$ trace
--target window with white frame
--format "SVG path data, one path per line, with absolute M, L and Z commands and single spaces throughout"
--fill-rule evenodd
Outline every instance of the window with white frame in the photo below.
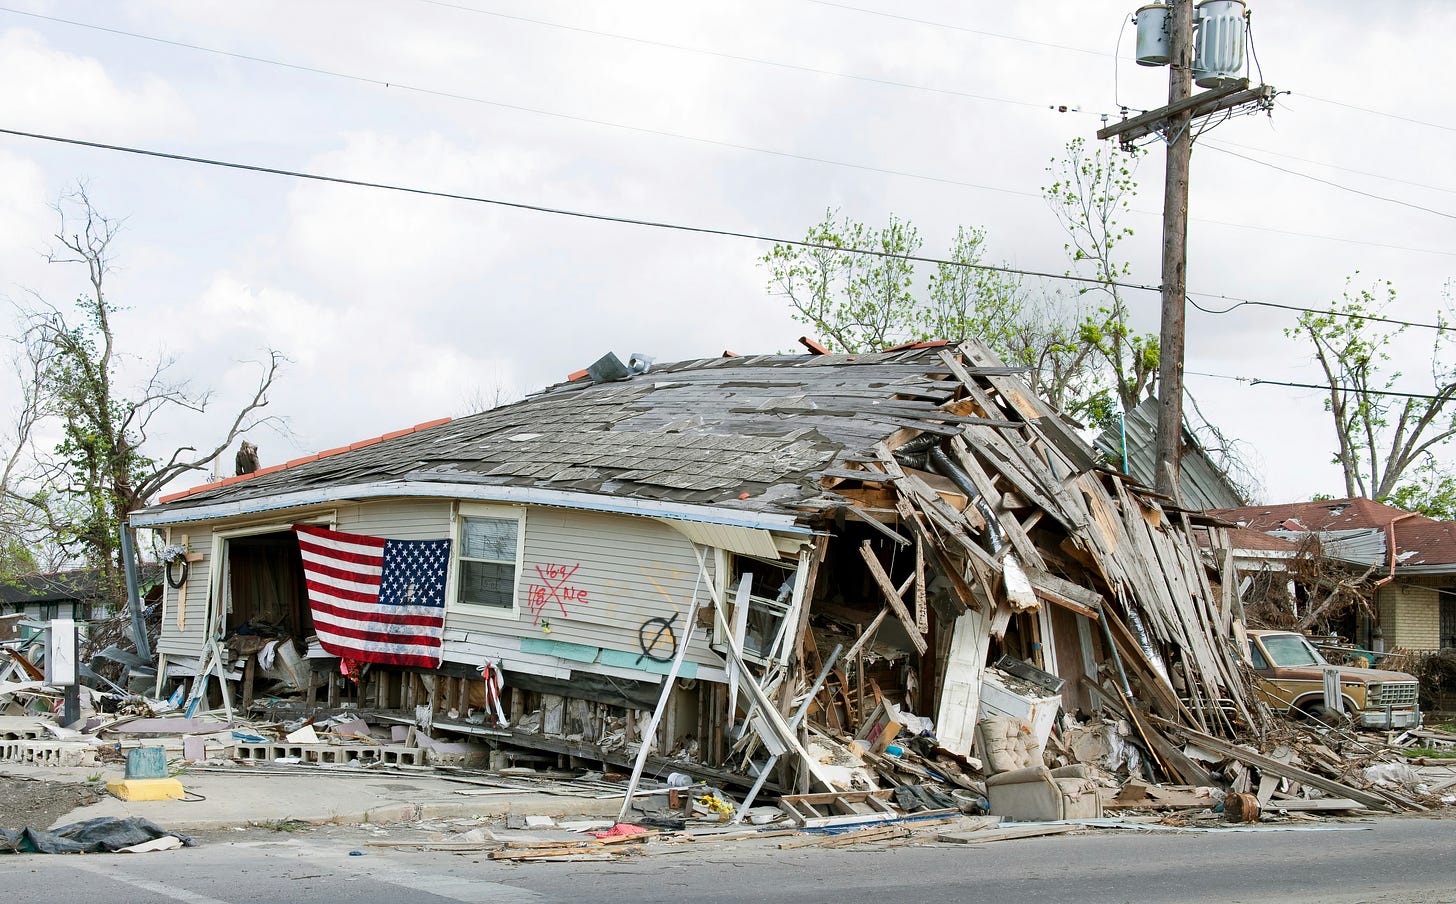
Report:
M 459 523 L 457 601 L 462 604 L 507 612 L 515 611 L 515 598 L 522 533 L 522 523 L 519 515 L 490 516 L 462 508 Z

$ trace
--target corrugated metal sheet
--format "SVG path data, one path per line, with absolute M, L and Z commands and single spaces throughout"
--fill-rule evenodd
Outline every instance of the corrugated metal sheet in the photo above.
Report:
M 1184 503 L 1189 509 L 1202 510 L 1240 506 L 1244 501 L 1220 468 L 1216 465 L 1185 427 L 1180 465 L 1180 489 Z M 1150 488 L 1156 484 L 1156 437 L 1158 410 L 1158 400 L 1149 397 L 1125 416 L 1127 473 Z M 1095 441 L 1096 449 L 1117 463 L 1123 461 L 1123 438 L 1115 427 L 1103 431 Z

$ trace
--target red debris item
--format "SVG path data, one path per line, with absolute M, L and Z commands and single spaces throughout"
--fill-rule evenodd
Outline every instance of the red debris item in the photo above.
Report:
M 801 336 L 798 340 L 812 355 L 829 355 L 831 353 L 825 346 L 807 336 Z
M 740 494 L 738 498 L 741 500 L 744 500 L 750 498 L 751 493 L 745 492 Z
M 649 829 L 637 825 L 626 823 L 618 823 L 608 830 L 588 833 L 594 837 L 600 839 L 641 834 L 649 832 Z

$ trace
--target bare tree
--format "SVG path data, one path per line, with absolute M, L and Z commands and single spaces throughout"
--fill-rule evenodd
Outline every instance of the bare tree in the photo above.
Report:
M 270 348 L 252 397 L 235 413 L 221 441 L 205 447 L 182 446 L 156 456 L 149 450 L 150 431 L 158 418 L 172 412 L 205 412 L 215 395 L 171 377 L 171 358 L 154 361 L 148 376 L 134 392 L 122 384 L 113 320 L 118 310 L 106 293 L 106 278 L 112 270 L 112 246 L 123 223 L 97 212 L 83 184 L 62 197 L 56 207 L 61 222 L 48 262 L 85 268 L 88 289 L 77 296 L 73 312 L 60 308 L 32 292 L 29 303 L 18 306 L 20 333 L 15 338 L 23 398 L 0 486 L 6 506 L 15 506 L 59 548 L 80 554 L 102 572 L 108 589 L 120 586 L 119 530 L 131 512 L 141 507 L 167 483 L 188 471 L 203 471 L 244 432 L 278 419 L 261 414 L 284 357 Z M 37 448 L 41 425 L 55 428 L 62 440 L 51 450 Z
M 1407 326 L 1389 327 L 1375 320 L 1397 296 L 1390 281 L 1357 289 L 1351 276 L 1341 302 L 1329 313 L 1305 313 L 1285 335 L 1309 345 L 1329 387 L 1324 407 L 1332 414 L 1337 442 L 1335 461 L 1342 466 L 1347 497 L 1363 496 L 1383 502 L 1398 492 L 1404 477 L 1422 462 L 1431 462 L 1433 453 L 1456 435 L 1456 365 L 1446 358 L 1446 330 L 1437 330 L 1430 354 L 1429 375 L 1433 391 L 1417 397 L 1394 392 L 1401 371 L 1390 369 L 1392 343 L 1407 330 Z M 1437 310 L 1437 323 L 1443 327 L 1448 323 L 1451 288 L 1446 289 L 1447 311 Z

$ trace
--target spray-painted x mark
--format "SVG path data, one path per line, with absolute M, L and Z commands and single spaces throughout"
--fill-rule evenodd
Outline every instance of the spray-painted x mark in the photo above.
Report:
M 579 562 L 562 574 L 558 581 L 553 582 L 540 564 L 534 566 L 543 585 L 543 592 L 537 597 L 534 593 L 532 601 L 536 616 L 536 620 L 539 621 L 541 611 L 545 605 L 554 600 L 558 605 L 564 617 L 568 615 L 561 592 L 562 589 L 580 566 Z

